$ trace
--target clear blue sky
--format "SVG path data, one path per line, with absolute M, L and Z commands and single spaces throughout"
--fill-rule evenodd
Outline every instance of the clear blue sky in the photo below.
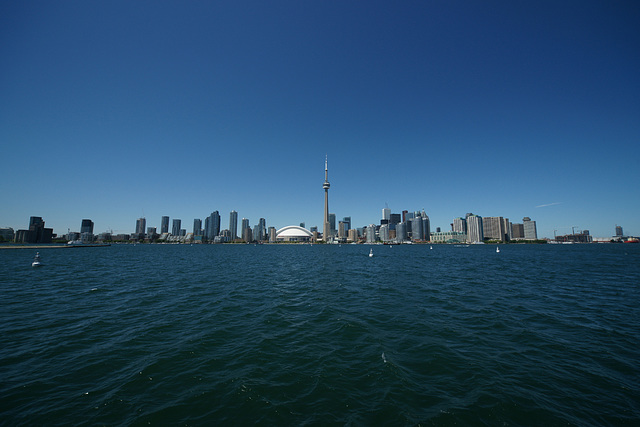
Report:
M 596 236 L 613 236 L 616 223 L 628 234 L 640 235 L 640 3 L 635 1 L 487 1 L 237 1 L 108 1 L 9 1 L 0 3 L 0 141 L 2 157 L 0 172 L 0 227 L 26 228 L 30 216 L 40 216 L 59 234 L 79 230 L 82 218 L 93 219 L 96 231 L 133 232 L 138 217 L 159 228 L 161 215 L 182 219 L 184 229 L 218 209 L 225 229 L 232 209 L 255 224 L 261 216 L 276 228 L 301 222 L 322 227 L 324 156 L 329 155 L 330 209 L 339 218 L 351 215 L 354 227 L 378 222 L 386 202 L 393 212 L 425 209 L 434 227 L 448 229 L 453 218 L 471 212 L 484 216 L 503 216 L 519 223 L 525 215 L 537 221 L 539 236 L 569 233 L 573 225 Z

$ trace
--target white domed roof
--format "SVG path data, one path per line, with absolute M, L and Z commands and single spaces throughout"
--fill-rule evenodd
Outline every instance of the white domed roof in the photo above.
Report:
M 306 237 L 309 238 L 313 237 L 313 234 L 308 230 L 304 228 L 299 226 L 295 226 L 291 225 L 292 226 L 287 226 L 277 230 L 276 234 L 278 238 L 289 238 L 293 237 L 302 238 Z

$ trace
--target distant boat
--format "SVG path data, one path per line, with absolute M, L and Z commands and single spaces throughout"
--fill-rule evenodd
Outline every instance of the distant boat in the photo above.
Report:
M 500 251 L 499 247 L 496 247 L 496 253 L 500 253 Z
M 37 252 L 32 263 L 32 267 L 38 267 L 43 265 L 40 257 L 39 252 Z
M 434 249 L 432 248 L 434 247 L 430 246 L 430 250 Z
M 369 257 L 373 257 L 373 249 L 370 249 Z

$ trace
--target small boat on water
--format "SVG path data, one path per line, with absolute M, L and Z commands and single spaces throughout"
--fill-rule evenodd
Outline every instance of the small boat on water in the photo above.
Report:
M 496 253 L 500 253 L 500 251 L 499 247 L 496 247 Z
M 373 257 L 373 249 L 370 249 L 369 257 Z
M 434 247 L 430 246 L 430 250 L 434 249 L 432 248 Z
M 38 267 L 43 265 L 40 257 L 39 252 L 37 252 L 32 263 L 32 267 Z

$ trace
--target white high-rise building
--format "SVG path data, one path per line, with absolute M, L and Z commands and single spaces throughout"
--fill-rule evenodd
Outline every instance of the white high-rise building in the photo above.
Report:
M 382 211 L 382 219 L 385 220 L 390 220 L 391 214 L 391 209 L 389 208 L 383 208 Z
M 477 215 L 471 215 L 467 216 L 466 220 L 467 226 L 467 240 L 470 242 L 483 242 L 484 238 L 483 225 L 483 218 Z
M 532 221 L 529 217 L 524 217 L 523 219 L 524 237 L 525 239 L 530 240 L 536 240 L 537 236 L 536 221 Z

